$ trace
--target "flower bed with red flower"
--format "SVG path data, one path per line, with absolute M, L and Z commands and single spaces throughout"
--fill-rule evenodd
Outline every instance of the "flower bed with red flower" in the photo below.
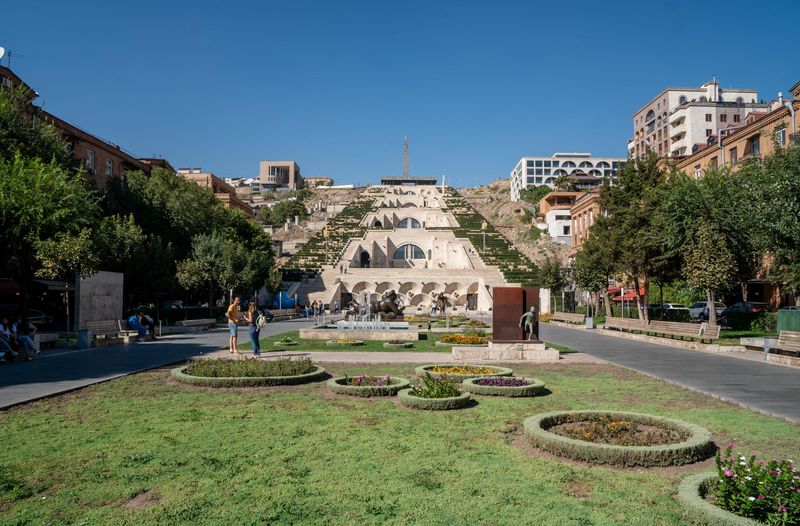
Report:
M 381 376 L 362 375 L 353 377 L 346 376 L 342 382 L 344 385 L 361 386 L 386 386 L 391 384 L 391 379 L 389 375 Z
M 717 453 L 716 462 L 719 479 L 710 492 L 710 499 L 715 505 L 732 513 L 771 525 L 787 526 L 800 524 L 800 472 L 790 459 L 781 460 L 757 461 L 754 453 L 747 457 L 733 454 L 734 444 L 730 443 L 726 448 L 724 457 Z

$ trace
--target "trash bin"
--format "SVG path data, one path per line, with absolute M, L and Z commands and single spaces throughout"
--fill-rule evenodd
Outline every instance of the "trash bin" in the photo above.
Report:
M 87 330 L 81 330 L 77 331 L 77 349 L 86 349 L 91 347 L 92 334 L 91 330 L 85 329 Z
M 594 329 L 593 318 L 594 317 L 588 316 L 585 319 L 585 328 L 590 329 Z

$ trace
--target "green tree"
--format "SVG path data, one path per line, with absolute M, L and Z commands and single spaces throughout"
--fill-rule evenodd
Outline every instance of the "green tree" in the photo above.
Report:
M 539 268 L 540 282 L 542 287 L 549 289 L 551 294 L 551 298 L 556 298 L 561 291 L 563 291 L 567 284 L 565 269 L 561 264 L 557 257 L 551 254 L 546 256 Z
M 569 175 L 564 174 L 557 177 L 554 182 L 554 188 L 558 191 L 568 192 L 572 192 L 577 190 L 577 186 L 575 180 Z
M 599 216 L 592 227 L 590 237 L 584 242 L 573 263 L 573 278 L 577 286 L 595 295 L 596 311 L 599 311 L 599 297 L 603 298 L 607 318 L 613 316 L 613 306 L 608 293 L 608 284 L 614 273 L 614 267 L 616 258 L 615 247 L 610 241 L 607 221 L 603 216 Z
M 533 205 L 535 209 L 534 214 L 539 214 L 539 202 L 543 197 L 553 190 L 545 184 L 540 186 L 527 186 L 520 191 L 520 199 L 528 203 Z
M 700 289 L 705 291 L 708 304 L 709 324 L 716 324 L 716 311 L 713 307 L 714 303 L 714 292 L 726 286 L 734 276 L 736 271 L 736 263 L 735 258 L 728 248 L 724 239 L 712 224 L 704 219 L 701 219 L 697 227 L 693 239 L 685 246 L 683 271 L 690 286 Z
M 303 201 L 292 199 L 288 199 L 279 202 L 271 207 L 260 207 L 258 214 L 258 219 L 266 224 L 277 225 L 281 225 L 288 221 L 292 221 L 295 215 L 300 216 L 302 220 L 308 215 Z
M 0 263 L 0 270 L 14 278 L 19 284 L 22 295 L 22 311 L 27 311 L 33 281 L 37 275 L 53 277 L 57 275 L 67 277 L 76 272 L 88 274 L 95 270 L 92 252 L 88 249 L 99 211 L 97 195 L 78 174 L 65 170 L 54 161 L 46 163 L 39 159 L 26 159 L 17 153 L 11 160 L 0 159 L 0 244 L 5 254 Z

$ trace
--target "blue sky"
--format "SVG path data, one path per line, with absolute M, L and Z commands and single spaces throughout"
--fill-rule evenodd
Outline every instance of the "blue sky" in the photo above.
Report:
M 760 98 L 771 99 L 800 79 L 795 52 L 800 3 L 638 1 L 480 2 L 410 1 L 155 2 L 9 1 L 0 10 L 0 46 L 14 50 L 13 70 L 37 90 L 47 110 L 141 156 L 164 156 L 176 167 L 202 167 L 224 177 L 256 176 L 260 159 L 295 159 L 305 176 L 328 175 L 340 183 L 371 183 L 381 176 L 402 174 L 402 136 L 409 136 L 411 175 L 447 175 L 448 182 L 467 187 L 506 177 L 519 157 L 565 151 L 624 156 L 633 112 L 667 86 L 698 86 L 716 73 L 723 87 L 758 88 Z

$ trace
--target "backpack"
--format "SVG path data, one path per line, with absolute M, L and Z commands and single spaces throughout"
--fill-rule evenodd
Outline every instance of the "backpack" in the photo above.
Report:
M 261 314 L 257 317 L 256 322 L 256 326 L 260 329 L 266 326 L 268 322 L 268 318 L 263 314 Z

